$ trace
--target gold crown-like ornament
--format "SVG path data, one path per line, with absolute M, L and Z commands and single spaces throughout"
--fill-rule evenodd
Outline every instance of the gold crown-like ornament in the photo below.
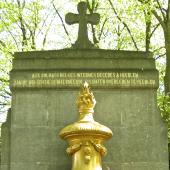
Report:
M 79 111 L 80 115 L 82 113 L 94 113 L 94 108 L 96 104 L 96 101 L 93 94 L 90 89 L 89 84 L 85 81 L 80 92 L 77 100 L 77 104 Z
M 113 134 L 111 130 L 107 127 L 95 121 L 93 117 L 94 109 L 96 102 L 96 101 L 92 92 L 91 91 L 89 86 L 87 82 L 85 82 L 82 87 L 78 97 L 77 100 L 78 109 L 80 114 L 79 117 L 78 121 L 75 122 L 69 125 L 68 125 L 61 130 L 59 135 L 63 139 L 68 141 L 69 145 L 69 146 L 66 150 L 68 154 L 72 156 L 72 170 L 102 170 L 102 164 L 101 157 L 107 154 L 107 150 L 104 145 L 104 142 L 110 138 L 111 138 Z

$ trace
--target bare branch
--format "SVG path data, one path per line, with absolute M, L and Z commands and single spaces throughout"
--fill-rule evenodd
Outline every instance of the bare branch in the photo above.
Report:
M 166 49 L 165 48 L 163 45 L 162 47 L 160 47 L 154 50 L 153 53 L 154 53 L 162 49 Z
M 160 23 L 158 23 L 154 28 L 152 31 L 150 35 L 150 39 L 152 37 L 154 33 L 160 25 Z
M 150 41 L 151 35 L 150 37 L 151 31 L 151 23 L 152 25 L 151 20 L 151 14 L 150 10 L 146 9 L 145 11 L 144 9 L 145 21 L 146 26 L 145 33 L 145 46 L 146 52 L 148 52 L 150 47 Z
M 166 27 L 165 22 L 162 18 L 156 11 L 157 10 L 152 9 L 151 11 L 155 17 L 161 25 L 164 31 L 166 31 Z M 149 2 L 145 0 L 137 0 L 143 4 L 147 4 Z
M 43 47 L 41 48 L 44 48 L 46 41 L 47 35 L 49 31 L 53 21 L 54 21 L 54 18 L 53 18 L 48 26 L 48 27 L 45 33 L 43 41 Z
M 166 20 L 169 21 L 170 17 L 170 0 L 168 0 L 168 6 L 166 14 L 168 14 L 166 16 Z
M 132 34 L 130 29 L 126 23 L 120 18 L 115 8 L 114 7 L 112 2 L 110 1 L 112 0 L 108 0 L 117 18 L 124 26 L 127 30 L 132 40 L 134 45 L 138 52 L 139 50 L 137 44 Z
M 68 37 L 70 42 L 71 42 L 71 39 L 65 25 L 63 20 L 60 14 L 56 8 L 53 2 L 53 6 L 56 12 L 62 23 L 63 29 L 64 27 L 65 32 Z
M 104 30 L 104 27 L 108 19 L 106 17 L 104 21 L 105 22 L 103 22 L 101 30 L 99 36 L 99 41 L 100 41 L 102 34 Z
M 161 25 L 164 30 L 165 32 L 166 30 L 166 26 L 163 20 L 162 19 L 155 10 L 152 10 L 152 12 L 155 17 Z
M 154 59 L 157 60 L 162 57 L 166 55 L 166 53 L 162 54 L 158 55 L 159 56 Z
M 11 96 L 11 92 L 6 90 L 4 91 L 9 97 L 10 99 Z
M 42 31 L 41 27 L 42 28 L 43 28 L 46 23 L 47 20 L 50 14 L 49 12 L 46 16 L 46 17 L 43 22 L 40 29 L 39 30 L 37 34 L 36 33 L 36 38 Z
M 159 0 L 156 0 L 156 1 L 158 5 L 159 10 L 160 10 L 162 15 L 164 19 L 164 22 L 166 20 L 166 16 L 164 12 L 163 8 L 162 8 L 160 3 Z
M 3 23 L 5 26 L 8 32 L 11 36 L 15 43 L 17 48 L 18 51 L 19 49 L 19 47 L 17 41 L 14 36 L 5 22 L 2 18 L 0 18 Z
M 18 17 L 20 22 L 20 27 L 22 34 L 22 50 L 23 52 L 24 48 L 27 44 L 27 38 L 26 33 L 27 35 L 26 29 L 24 23 L 23 16 L 22 15 L 22 11 L 24 7 L 24 6 L 23 4 L 21 8 L 20 0 L 17 0 L 18 5 L 19 15 Z
M 6 47 L 6 44 L 1 40 L 0 39 L 0 44 L 4 47 Z

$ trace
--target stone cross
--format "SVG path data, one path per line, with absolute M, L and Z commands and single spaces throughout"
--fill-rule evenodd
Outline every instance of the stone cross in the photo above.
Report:
M 87 24 L 89 23 L 93 25 L 97 25 L 98 24 L 100 19 L 100 15 L 96 13 L 91 14 L 87 14 L 87 6 L 86 2 L 80 2 L 77 9 L 78 9 L 79 14 L 70 13 L 66 14 L 65 19 L 67 24 L 70 24 L 68 25 L 79 23 L 78 39 L 77 40 L 73 46 L 73 48 L 84 49 L 95 48 L 94 44 L 92 44 L 88 37 L 88 35 Z

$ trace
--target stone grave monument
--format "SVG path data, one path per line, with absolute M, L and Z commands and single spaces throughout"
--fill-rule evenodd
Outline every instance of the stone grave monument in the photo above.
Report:
M 2 147 L 1 170 L 71 170 L 71 159 L 65 151 L 67 147 L 67 143 L 60 139 L 59 134 L 62 128 L 76 121 L 78 116 L 76 105 L 76 101 L 79 90 L 84 81 L 87 81 L 90 85 L 97 101 L 94 116 L 95 120 L 105 125 L 111 129 L 113 133 L 113 137 L 105 144 L 108 149 L 108 154 L 102 159 L 103 165 L 103 170 L 168 170 L 167 130 L 161 118 L 157 105 L 158 72 L 155 66 L 155 61 L 151 53 L 130 51 L 118 51 L 98 49 L 89 41 L 87 31 L 87 23 L 96 24 L 99 22 L 99 15 L 95 14 L 91 15 L 86 13 L 86 3 L 82 2 L 78 4 L 78 14 L 72 14 L 70 13 L 66 15 L 66 22 L 70 24 L 79 23 L 79 32 L 77 41 L 72 48 L 68 49 L 49 51 L 36 51 L 15 53 L 13 61 L 13 68 L 10 74 L 10 86 L 12 93 L 12 104 L 11 109 L 8 114 L 7 122 L 2 126 Z

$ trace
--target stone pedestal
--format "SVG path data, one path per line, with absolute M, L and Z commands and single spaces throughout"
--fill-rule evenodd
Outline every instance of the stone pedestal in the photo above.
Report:
M 71 161 L 68 155 L 64 152 L 67 146 L 56 134 L 65 126 L 77 120 L 75 102 L 80 86 L 86 79 L 92 88 L 97 101 L 95 120 L 111 128 L 113 132 L 114 136 L 106 145 L 109 150 L 107 155 L 104 159 L 104 165 L 103 169 L 109 170 L 168 170 L 167 130 L 161 118 L 156 101 L 156 93 L 158 86 L 158 73 L 155 67 L 155 62 L 151 53 L 101 50 L 69 50 L 16 53 L 13 62 L 13 68 L 11 72 L 11 80 L 10 84 L 12 92 L 12 102 L 10 126 L 8 128 L 10 142 L 6 141 L 9 149 L 8 155 L 9 161 L 1 163 L 1 170 L 67 170 L 71 169 Z M 2 161 L 5 154 L 3 151 L 2 156 Z

